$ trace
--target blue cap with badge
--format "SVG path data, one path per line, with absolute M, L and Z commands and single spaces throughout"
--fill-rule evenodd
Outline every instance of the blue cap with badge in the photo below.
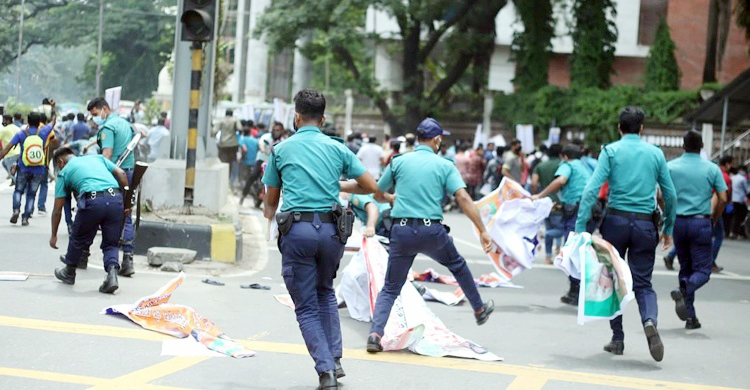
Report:
M 419 124 L 417 128 L 417 135 L 421 138 L 432 138 L 436 137 L 440 135 L 449 136 L 451 132 L 444 130 L 440 124 L 434 119 L 428 117 Z

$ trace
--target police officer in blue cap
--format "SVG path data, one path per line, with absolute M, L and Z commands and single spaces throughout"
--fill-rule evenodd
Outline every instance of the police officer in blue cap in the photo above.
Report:
M 283 206 L 276 217 L 280 233 L 278 244 L 282 257 L 282 273 L 285 284 L 294 302 L 297 320 L 308 350 L 314 361 L 319 378 L 319 389 L 338 389 L 337 379 L 345 375 L 341 366 L 342 344 L 336 297 L 334 293 L 333 282 L 343 253 L 347 235 L 351 233 L 353 215 L 342 211 L 339 203 L 339 191 L 367 194 L 376 191 L 377 184 L 360 161 L 346 146 L 321 132 L 325 119 L 326 99 L 320 92 L 306 89 L 298 92 L 294 99 L 296 111 L 294 121 L 296 134 L 273 148 L 263 179 L 268 188 L 265 198 L 264 215 L 269 219 L 274 217 L 282 189 L 284 196 Z M 339 183 L 341 175 L 357 181 Z
M 466 186 L 453 162 L 437 155 L 444 137 L 450 135 L 435 119 L 427 118 L 417 127 L 417 138 L 420 144 L 413 153 L 401 155 L 393 160 L 384 170 L 378 184 L 378 191 L 375 197 L 378 201 L 393 201 L 392 195 L 385 193 L 395 186 L 395 200 L 391 214 L 393 221 L 390 237 L 390 253 L 385 283 L 377 298 L 371 330 L 367 342 L 367 352 L 382 352 L 381 338 L 393 305 L 407 279 L 407 275 L 415 257 L 419 253 L 427 255 L 448 268 L 457 280 L 473 308 L 477 325 L 485 323 L 494 309 L 493 300 L 483 304 L 471 272 L 466 262 L 456 249 L 445 225 L 441 224 L 443 216 L 442 202 L 444 193 L 453 194 L 461 208 L 480 232 L 481 243 L 486 253 L 492 248 L 492 240 L 481 221 L 479 213 L 467 191 Z
M 626 255 L 633 278 L 633 288 L 639 308 L 641 318 L 651 355 L 657 362 L 663 359 L 664 348 L 657 330 L 657 298 L 651 283 L 656 248 L 660 240 L 657 228 L 659 218 L 656 206 L 657 183 L 661 189 L 665 207 L 665 218 L 661 236 L 664 250 L 669 247 L 674 226 L 676 195 L 663 152 L 657 147 L 647 143 L 639 137 L 643 127 L 644 113 L 639 107 L 627 107 L 620 111 L 618 128 L 623 138 L 602 148 L 594 174 L 584 190 L 575 227 L 577 233 L 585 232 L 599 189 L 607 179 L 610 185 L 609 208 L 600 228 L 603 238 L 612 244 L 624 259 Z M 610 344 L 605 345 L 604 350 L 620 356 L 624 350 L 624 336 L 621 316 L 609 321 L 613 334 Z
M 671 292 L 671 296 L 675 302 L 677 316 L 686 323 L 686 329 L 699 329 L 701 325 L 696 316 L 694 305 L 695 292 L 709 281 L 713 261 L 712 252 L 712 225 L 716 224 L 721 215 L 727 200 L 727 187 L 719 167 L 715 164 L 701 158 L 700 151 L 703 146 L 701 133 L 690 129 L 684 137 L 684 146 L 685 152 L 681 157 L 667 163 L 677 194 L 676 219 L 674 230 L 674 242 L 680 264 L 679 278 L 679 288 Z M 714 190 L 718 198 L 717 204 L 712 213 L 711 200 Z

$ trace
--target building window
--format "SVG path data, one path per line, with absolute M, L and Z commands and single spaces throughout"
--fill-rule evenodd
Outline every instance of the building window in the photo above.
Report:
M 640 10 L 639 27 L 638 44 L 649 46 L 653 44 L 658 26 L 661 20 L 667 17 L 668 0 L 640 0 Z

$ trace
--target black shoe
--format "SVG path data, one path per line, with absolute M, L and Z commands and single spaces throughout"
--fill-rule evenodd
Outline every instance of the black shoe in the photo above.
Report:
M 699 329 L 702 327 L 701 324 L 697 318 L 688 318 L 686 322 L 685 328 L 690 330 L 695 329 Z
M 29 218 L 22 218 L 22 226 L 29 226 Z
M 682 289 L 679 289 L 671 291 L 671 296 L 675 303 L 675 310 L 677 315 L 680 320 L 685 321 L 688 319 L 688 312 L 687 308 L 685 304 L 684 295 Z
M 421 296 L 422 296 L 426 293 L 427 289 L 424 285 L 419 284 L 415 282 L 412 282 L 412 284 L 417 290 L 420 295 Z
M 650 353 L 653 359 L 658 362 L 662 361 L 664 353 L 664 347 L 661 340 L 655 325 L 652 320 L 649 320 L 644 323 L 644 331 L 646 335 Z
M 580 284 L 571 282 L 570 284 L 569 291 L 563 296 L 559 299 L 562 303 L 574 306 L 578 306 L 579 294 Z
M 124 253 L 123 256 L 122 265 L 120 269 L 119 274 L 120 276 L 131 277 L 135 272 L 133 264 L 133 255 Z
M 331 389 L 338 389 L 338 383 L 337 383 L 335 371 L 327 371 L 319 374 L 319 385 L 317 388 L 318 390 Z
M 340 358 L 336 358 L 334 359 L 335 365 L 335 374 L 336 378 L 341 378 L 345 376 L 346 375 L 342 367 L 340 360 Z
M 20 210 L 13 210 L 13 213 L 11 218 L 10 221 L 11 224 L 16 224 L 18 220 L 20 214 Z
M 482 311 L 474 314 L 476 321 L 477 325 L 483 325 L 488 319 L 494 310 L 494 300 L 490 300 L 484 303 L 482 307 Z
M 674 261 L 675 257 L 668 254 L 669 255 L 664 256 L 663 259 L 667 270 L 674 270 Z
M 624 342 L 622 341 L 616 341 L 614 340 L 609 343 L 603 347 L 604 351 L 611 353 L 615 355 L 623 355 L 624 351 Z
M 107 271 L 107 275 L 102 285 L 100 286 L 99 291 L 102 293 L 113 294 L 119 287 L 117 278 L 118 268 L 113 266 Z
M 373 333 L 369 335 L 367 342 L 367 352 L 375 353 L 376 352 L 382 352 L 383 348 L 381 344 L 381 336 L 378 335 L 374 333 Z
M 73 285 L 75 282 L 76 272 L 76 268 L 73 266 L 67 265 L 64 267 L 58 268 L 54 270 L 54 276 L 65 284 Z

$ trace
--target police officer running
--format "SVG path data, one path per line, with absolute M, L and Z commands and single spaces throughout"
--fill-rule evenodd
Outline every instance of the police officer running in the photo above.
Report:
M 333 283 L 348 235 L 336 226 L 348 227 L 350 235 L 353 216 L 348 222 L 339 220 L 348 217 L 338 202 L 340 190 L 365 194 L 375 192 L 377 184 L 354 154 L 343 144 L 322 133 L 320 129 L 325 122 L 326 99 L 319 91 L 304 89 L 295 96 L 295 127 L 299 129 L 294 136 L 274 147 L 262 182 L 269 186 L 265 198 L 264 214 L 267 219 L 274 217 L 282 188 L 285 200 L 277 219 L 280 234 L 278 243 L 282 258 L 282 273 L 284 281 L 295 305 L 295 311 L 301 332 L 319 375 L 319 389 L 338 389 L 337 378 L 345 376 L 340 361 L 342 354 L 341 332 Z M 357 181 L 340 183 L 341 174 Z
M 618 128 L 622 139 L 602 148 L 594 174 L 584 190 L 575 227 L 577 233 L 584 232 L 591 217 L 591 209 L 597 199 L 597 193 L 604 182 L 608 179 L 610 188 L 609 207 L 600 229 L 603 238 L 612 244 L 624 259 L 626 255 L 633 278 L 633 287 L 651 355 L 656 361 L 662 361 L 664 348 L 657 330 L 657 298 L 651 283 L 656 247 L 660 239 L 657 231 L 658 217 L 656 210 L 656 187 L 660 185 L 665 205 L 665 217 L 661 238 L 664 250 L 670 246 L 675 217 L 676 195 L 663 152 L 657 147 L 647 143 L 639 137 L 643 128 L 644 112 L 638 107 L 626 107 L 620 112 Z M 618 355 L 624 354 L 624 337 L 621 315 L 610 321 L 613 336 L 610 343 L 603 347 L 605 351 Z
M 383 350 L 381 339 L 393 305 L 407 279 L 407 275 L 416 255 L 422 253 L 432 258 L 449 269 L 460 285 L 474 310 L 477 325 L 483 325 L 495 308 L 492 300 L 483 304 L 470 270 L 465 260 L 457 251 L 445 225 L 441 224 L 443 216 L 442 201 L 445 192 L 454 195 L 459 205 L 480 232 L 480 240 L 486 253 L 492 248 L 492 239 L 481 221 L 479 213 L 467 191 L 466 186 L 453 162 L 437 155 L 444 136 L 449 135 L 435 119 L 427 118 L 418 125 L 417 134 L 420 145 L 411 153 L 398 156 L 384 170 L 378 184 L 378 191 L 374 197 L 379 201 L 391 201 L 393 196 L 385 192 L 395 187 L 395 200 L 391 215 L 394 223 L 391 231 L 388 267 L 384 286 L 377 298 L 372 326 L 367 342 L 367 352 L 379 352 Z
M 684 144 L 685 154 L 667 164 L 677 194 L 676 217 L 674 232 L 674 242 L 680 264 L 679 277 L 679 288 L 671 292 L 671 296 L 675 302 L 677 317 L 686 322 L 685 329 L 699 329 L 701 325 L 696 316 L 694 305 L 696 291 L 709 281 L 713 261 L 712 254 L 712 225 L 716 224 L 723 212 L 727 199 L 727 187 L 720 170 L 717 165 L 700 157 L 700 151 L 703 146 L 701 133 L 691 130 L 684 135 Z M 713 190 L 717 193 L 718 202 L 712 213 L 711 202 Z
M 50 246 L 57 250 L 57 232 L 67 197 L 74 193 L 78 196 L 77 211 L 69 240 L 67 254 L 60 259 L 67 265 L 54 271 L 55 276 L 64 283 L 71 285 L 75 283 L 76 269 L 80 262 L 83 251 L 89 249 L 99 228 L 102 232 L 102 241 L 101 246 L 105 270 L 107 274 L 104 282 L 98 290 L 103 293 L 112 293 L 118 289 L 117 273 L 119 269 L 118 258 L 118 243 L 122 221 L 124 214 L 123 192 L 128 183 L 126 173 L 101 155 L 90 155 L 77 157 L 68 146 L 55 151 L 54 160 L 60 170 L 56 183 L 54 209 L 52 215 Z
M 133 137 L 133 130 L 129 122 L 111 111 L 107 101 L 101 97 L 96 97 L 88 103 L 87 109 L 93 117 L 93 121 L 98 127 L 97 142 L 101 150 L 101 154 L 112 162 L 116 162 L 126 151 L 129 144 Z M 134 239 L 134 227 L 130 214 L 125 217 L 124 229 L 122 233 L 121 243 L 123 252 L 122 264 L 119 272 L 120 276 L 132 276 L 135 272 L 133 265 Z M 129 184 L 132 180 L 135 160 L 134 154 L 130 153 L 119 166 L 127 174 Z M 88 250 L 84 254 L 84 261 L 88 260 Z
M 585 187 L 592 175 L 580 159 L 582 151 L 578 145 L 568 144 L 563 149 L 561 153 L 563 161 L 553 175 L 557 177 L 539 194 L 532 196 L 533 201 L 555 193 L 560 189 L 563 208 L 563 240 L 567 240 L 569 233 L 574 230 L 581 198 Z M 561 302 L 571 305 L 578 306 L 580 280 L 569 275 L 570 284 L 568 293 L 561 298 Z M 595 229 L 595 224 L 590 222 L 585 230 L 592 234 Z

